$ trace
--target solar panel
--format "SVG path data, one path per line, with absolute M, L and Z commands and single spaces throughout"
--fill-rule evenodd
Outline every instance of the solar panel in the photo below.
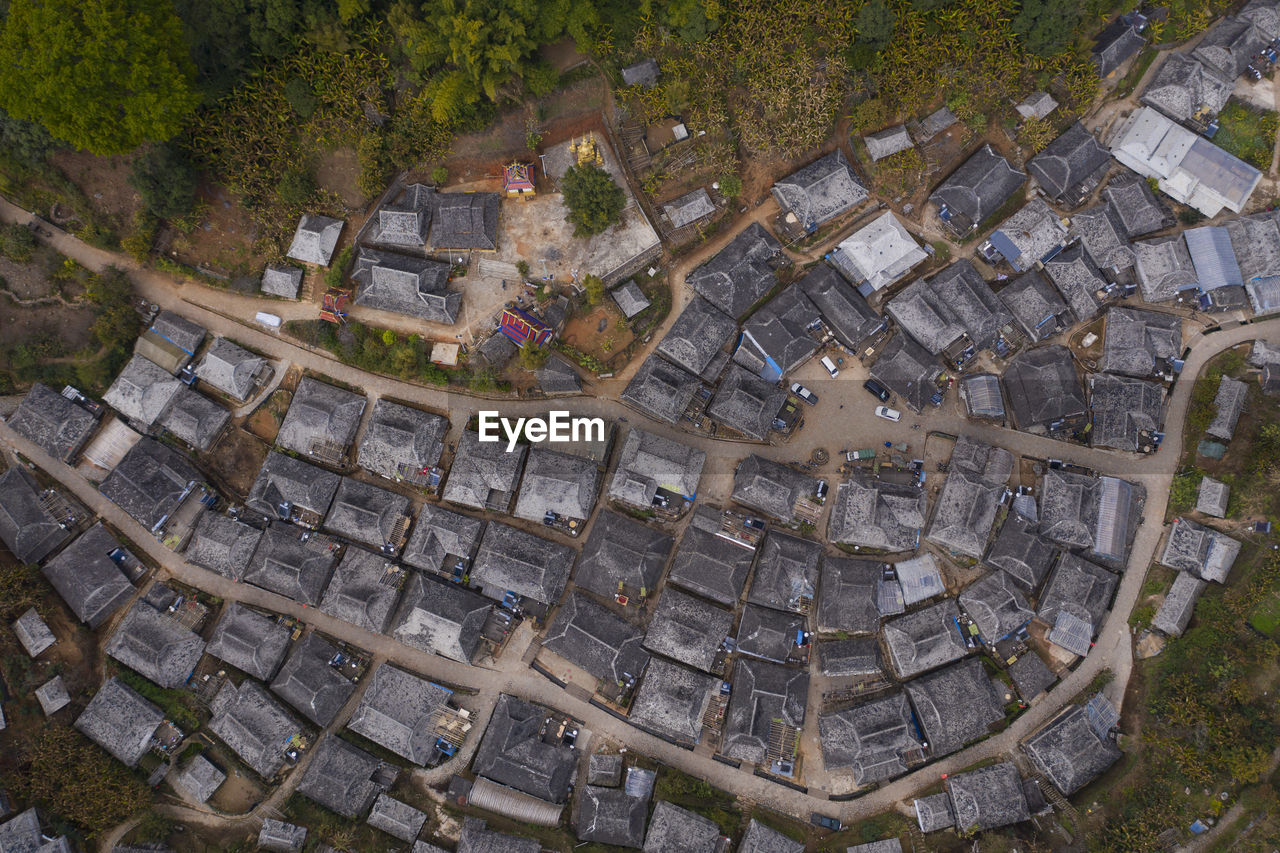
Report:
M 1101 693 L 1097 693 L 1087 702 L 1086 713 L 1090 727 L 1100 739 L 1105 739 L 1112 728 L 1119 722 L 1119 712 Z

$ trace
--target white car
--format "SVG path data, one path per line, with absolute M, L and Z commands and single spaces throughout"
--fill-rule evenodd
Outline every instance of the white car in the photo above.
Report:
M 874 409 L 874 414 L 878 417 L 895 422 L 899 422 L 902 416 L 900 411 L 884 406 L 879 406 Z

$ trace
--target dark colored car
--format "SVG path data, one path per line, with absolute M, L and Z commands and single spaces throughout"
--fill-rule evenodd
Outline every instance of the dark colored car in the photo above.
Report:
M 842 825 L 838 819 L 830 817 L 814 812 L 811 816 L 811 824 L 835 831 L 841 831 Z
M 874 380 L 868 380 L 863 383 L 863 387 L 883 402 L 888 402 L 892 396 L 890 391 L 882 385 Z

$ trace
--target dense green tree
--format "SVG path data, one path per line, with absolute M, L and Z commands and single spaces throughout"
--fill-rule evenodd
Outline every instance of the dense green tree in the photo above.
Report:
M 724 8 L 715 0 L 667 0 L 662 9 L 662 20 L 666 28 L 683 40 L 689 42 L 698 42 L 715 32 L 721 24 L 724 14 Z
M 168 219 L 180 217 L 191 211 L 195 204 L 197 184 L 196 172 L 187 156 L 172 145 L 162 144 L 150 148 L 135 159 L 128 182 L 141 196 L 146 210 L 158 219 Z
M 316 191 L 317 187 L 315 180 L 306 168 L 299 167 L 287 170 L 282 176 L 277 186 L 277 192 L 282 202 L 291 206 L 298 206 L 306 204 L 312 197 Z
M 1014 17 L 1011 28 L 1022 40 L 1027 49 L 1037 55 L 1047 57 L 1062 53 L 1073 41 L 1080 22 L 1080 8 L 1076 0 L 1023 0 L 1020 12 Z
M 593 307 L 600 305 L 603 301 L 606 289 L 603 281 L 599 276 L 592 274 L 588 274 L 583 281 L 583 285 L 588 304 Z
M 895 15 L 884 0 L 870 0 L 861 9 L 855 19 L 855 26 L 858 42 L 879 50 L 888 45 L 892 39 L 897 23 Z
M 32 165 L 42 160 L 57 147 L 57 143 L 40 124 L 13 118 L 0 110 L 0 152 L 25 165 Z
M 568 168 L 562 182 L 562 189 L 565 203 L 569 211 L 565 219 L 575 225 L 575 236 L 583 237 L 598 234 L 620 221 L 620 216 L 626 201 L 624 192 L 614 181 L 607 171 L 591 163 L 585 163 Z
M 549 350 L 535 343 L 532 339 L 528 339 L 521 347 L 519 354 L 519 362 L 522 368 L 532 371 L 542 368 L 546 363 L 549 357 Z
M 39 122 L 55 137 L 95 154 L 125 153 L 144 142 L 166 140 L 178 132 L 199 101 L 191 86 L 192 69 L 180 23 L 169 0 L 13 0 L 0 35 L 0 107 L 16 118 Z

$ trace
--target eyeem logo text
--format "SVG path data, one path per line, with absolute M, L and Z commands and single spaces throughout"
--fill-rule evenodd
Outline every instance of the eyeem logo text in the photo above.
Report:
M 478 438 L 480 442 L 499 442 L 504 436 L 507 442 L 506 452 L 513 452 L 522 437 L 532 443 L 550 442 L 561 443 L 584 441 L 603 441 L 605 436 L 605 426 L 603 418 L 572 417 L 568 411 L 549 411 L 547 417 L 511 418 L 502 417 L 498 411 L 478 411 Z

